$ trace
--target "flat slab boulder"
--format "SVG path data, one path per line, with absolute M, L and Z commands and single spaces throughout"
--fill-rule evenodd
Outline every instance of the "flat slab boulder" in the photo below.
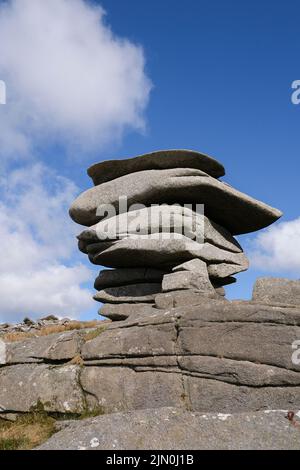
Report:
M 225 172 L 223 165 L 213 158 L 205 154 L 190 150 L 173 149 L 175 150 L 164 150 L 152 152 L 131 158 L 105 161 L 92 165 L 88 170 L 88 174 L 92 179 L 95 185 L 98 185 L 125 175 L 145 170 L 181 168 L 192 168 L 202 170 L 216 178 L 224 176 Z
M 103 305 L 99 310 L 99 315 L 108 318 L 113 321 L 121 321 L 126 319 L 130 317 L 132 318 L 141 315 L 149 315 L 153 314 L 153 308 L 151 304 L 143 303 L 137 303 L 139 304 L 127 303 L 114 304 L 108 303 Z
M 183 207 L 176 205 L 158 205 L 151 207 L 146 207 L 138 210 L 134 210 L 103 220 L 83 231 L 77 238 L 86 245 L 90 243 L 96 243 L 100 241 L 108 241 L 131 237 L 152 234 L 163 234 L 166 238 L 169 233 L 175 233 L 186 237 L 201 243 L 207 242 L 219 248 L 238 253 L 243 251 L 240 245 L 228 231 L 202 214 L 198 213 L 187 207 Z
M 127 195 L 127 202 L 129 207 L 136 203 L 145 205 L 166 203 L 173 204 L 196 203 L 205 205 L 205 215 L 228 230 L 232 235 L 251 232 L 266 227 L 278 219 L 283 213 L 235 189 L 229 185 L 214 178 L 202 171 L 185 168 L 179 168 L 168 170 L 148 170 L 126 175 L 90 189 L 81 194 L 73 203 L 70 209 L 70 216 L 77 223 L 89 226 L 94 225 L 106 216 L 106 211 L 98 211 L 106 205 L 113 206 L 118 214 L 120 199 Z
M 223 264 L 229 264 L 231 268 L 222 275 L 222 272 L 217 273 L 217 269 L 214 277 L 227 277 L 233 274 L 246 270 L 249 264 L 247 259 L 244 253 L 236 253 L 220 249 L 208 243 L 201 244 L 179 235 L 175 238 L 167 239 L 158 238 L 154 234 L 147 237 L 126 238 L 115 242 L 101 242 L 87 246 L 90 261 L 97 265 L 112 267 L 145 267 L 145 266 L 163 270 L 169 270 L 175 266 L 186 261 L 196 258 L 205 261 L 208 265 Z
M 208 266 L 208 273 L 210 278 L 215 281 L 215 280 L 219 280 L 226 279 L 226 284 L 228 279 L 232 279 L 231 275 L 232 276 L 237 273 L 242 272 L 248 269 L 249 265 L 248 261 L 245 256 L 245 262 L 239 266 L 236 265 L 238 264 L 232 263 L 213 263 Z
M 262 450 L 299 449 L 299 428 L 290 423 L 286 417 L 286 411 L 267 410 L 259 412 L 251 412 L 227 414 L 217 412 L 211 413 L 191 412 L 177 408 L 167 407 L 167 408 L 139 410 L 106 415 L 71 423 L 63 430 L 55 434 L 45 443 L 37 449 L 42 450 L 111 450 L 113 441 L 115 450 L 221 450 Z M 297 415 L 296 420 L 300 422 Z
M 133 284 L 125 286 L 107 288 L 101 290 L 94 295 L 94 299 L 98 301 L 110 303 L 125 303 L 154 302 L 155 295 L 161 292 L 161 284 L 153 283 L 148 283 L 144 284 Z
M 162 281 L 163 276 L 166 272 L 162 270 L 158 270 L 149 268 L 121 268 L 119 269 L 104 270 L 100 271 L 99 275 L 96 279 L 94 285 L 95 289 L 100 290 L 107 287 L 113 287 L 132 284 L 143 283 L 157 283 Z
M 275 278 L 267 277 L 265 278 L 258 278 L 256 281 L 254 286 L 252 299 L 255 301 L 263 301 L 269 303 L 275 303 L 288 304 L 300 306 L 300 280 L 293 280 L 282 278 Z

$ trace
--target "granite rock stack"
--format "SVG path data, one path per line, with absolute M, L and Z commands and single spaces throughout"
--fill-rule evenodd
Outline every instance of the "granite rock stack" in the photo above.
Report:
M 235 189 L 219 179 L 225 174 L 223 166 L 209 156 L 191 150 L 168 150 L 159 151 L 128 159 L 99 162 L 87 170 L 95 186 L 81 194 L 71 205 L 70 214 L 74 221 L 87 227 L 78 236 L 80 250 L 87 255 L 92 263 L 106 267 L 95 280 L 96 300 L 104 303 L 99 313 L 113 320 L 122 320 L 135 313 L 151 313 L 154 308 L 167 308 L 176 306 L 183 302 L 190 303 L 205 297 L 220 299 L 225 296 L 223 286 L 235 282 L 235 274 L 247 270 L 248 260 L 234 236 L 258 230 L 271 224 L 281 216 L 281 212 Z

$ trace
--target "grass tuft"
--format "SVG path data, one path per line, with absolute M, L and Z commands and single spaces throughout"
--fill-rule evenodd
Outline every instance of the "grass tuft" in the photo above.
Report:
M 8 422 L 0 419 L 0 450 L 29 450 L 39 445 L 48 439 L 55 431 L 55 420 L 43 412 L 34 412 L 22 415 L 14 422 Z
M 102 325 L 97 328 L 96 329 L 86 333 L 84 337 L 85 342 L 86 341 L 89 341 L 94 339 L 104 332 L 106 330 L 107 326 L 107 324 L 103 325 Z

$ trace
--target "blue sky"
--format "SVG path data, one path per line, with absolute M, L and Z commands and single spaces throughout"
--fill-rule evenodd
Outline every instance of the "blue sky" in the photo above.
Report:
M 3 223 L 7 224 L 13 208 L 15 221 L 5 234 L 7 250 L 14 246 L 15 262 L 5 261 L 1 272 L 4 287 L 13 286 L 10 296 L 14 296 L 13 308 L 8 297 L 0 311 L 0 320 L 17 319 L 24 313 L 37 316 L 56 308 L 62 316 L 70 314 L 84 318 L 95 317 L 98 305 L 87 300 L 92 291 L 92 279 L 97 271 L 72 246 L 64 247 L 64 237 L 70 241 L 78 229 L 69 224 L 66 208 L 72 197 L 92 185 L 85 171 L 92 162 L 135 155 L 162 148 L 191 148 L 212 155 L 224 164 L 226 172 L 225 180 L 237 188 L 283 211 L 284 217 L 267 232 L 239 237 L 252 265 L 248 272 L 237 276 L 239 282 L 228 288 L 229 298 L 250 298 L 255 277 L 269 275 L 299 278 L 300 256 L 297 251 L 300 240 L 299 203 L 299 147 L 300 107 L 291 103 L 292 82 L 300 78 L 299 62 L 300 4 L 296 1 L 275 2 L 269 1 L 205 0 L 105 0 L 91 2 L 55 0 L 50 8 L 40 11 L 34 0 L 0 2 L 0 79 L 7 81 L 8 103 L 0 108 L 0 124 L 4 129 L 0 143 L 0 158 L 4 176 L 0 190 Z M 41 44 L 25 66 L 21 59 L 27 39 L 21 36 L 19 25 L 23 24 L 24 4 L 29 1 L 32 16 L 45 21 L 45 31 L 35 30 L 42 40 L 27 43 L 29 51 L 36 42 Z M 86 32 L 87 44 L 78 49 L 75 43 L 91 20 L 96 32 L 97 26 L 89 17 L 92 3 L 102 6 L 106 13 L 101 19 L 102 35 L 93 38 L 90 30 Z M 69 33 L 61 35 L 62 47 L 43 40 L 46 35 L 51 36 L 55 29 Z M 67 279 L 58 302 L 53 279 L 61 276 L 62 271 Z M 91 95 L 88 76 L 96 76 L 108 91 L 105 96 L 97 86 Z M 65 100 L 74 82 L 73 101 L 86 99 L 79 108 Z M 119 81 L 115 84 L 110 62 L 118 65 Z M 28 72 L 44 65 L 45 56 L 46 75 Z M 52 200 L 50 207 L 40 210 L 38 201 Z M 117 114 L 106 100 L 108 96 L 116 100 Z M 96 56 L 86 61 L 91 45 L 95 46 Z M 32 260 L 37 249 L 41 254 L 33 264 L 23 259 Z M 20 204 L 24 215 L 22 228 L 16 222 L 20 220 Z M 37 232 L 48 223 L 47 236 Z M 22 263 L 21 277 L 17 279 L 18 263 Z M 8 40 L 19 35 L 21 40 L 14 39 L 14 49 Z M 68 12 L 65 3 L 72 4 L 73 13 Z M 16 256 L 21 247 L 25 250 L 23 256 Z M 9 16 L 4 8 L 5 4 L 11 8 Z M 79 287 L 76 283 L 75 276 L 83 282 Z M 32 181 L 27 181 L 30 174 L 36 175 Z M 18 295 L 25 289 L 30 295 Z M 44 291 L 45 283 L 53 288 Z M 91 110 L 95 101 L 98 110 Z M 61 63 L 65 72 L 60 76 Z M 128 48 L 120 38 L 126 38 Z M 61 56 L 57 57 L 57 49 L 61 49 Z M 56 90 L 61 85 L 61 94 Z

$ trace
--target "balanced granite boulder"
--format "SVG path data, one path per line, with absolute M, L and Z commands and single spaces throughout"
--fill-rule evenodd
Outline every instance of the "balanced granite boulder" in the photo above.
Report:
M 96 186 L 86 191 L 75 200 L 70 209 L 70 216 L 77 222 L 87 227 L 78 236 L 78 247 L 93 264 L 108 267 L 100 273 L 95 282 L 96 293 L 94 299 L 108 305 L 98 313 L 114 320 L 128 318 L 131 305 L 147 305 L 152 309 L 168 306 L 172 308 L 181 304 L 181 298 L 188 302 L 198 302 L 199 298 L 215 298 L 225 300 L 224 286 L 235 281 L 234 275 L 248 269 L 249 263 L 234 235 L 253 231 L 267 226 L 279 218 L 281 212 L 233 188 L 217 178 L 224 175 L 224 168 L 219 162 L 195 151 L 177 150 L 155 152 L 130 159 L 101 162 L 91 167 L 88 172 Z M 153 310 L 142 308 L 146 315 Z

